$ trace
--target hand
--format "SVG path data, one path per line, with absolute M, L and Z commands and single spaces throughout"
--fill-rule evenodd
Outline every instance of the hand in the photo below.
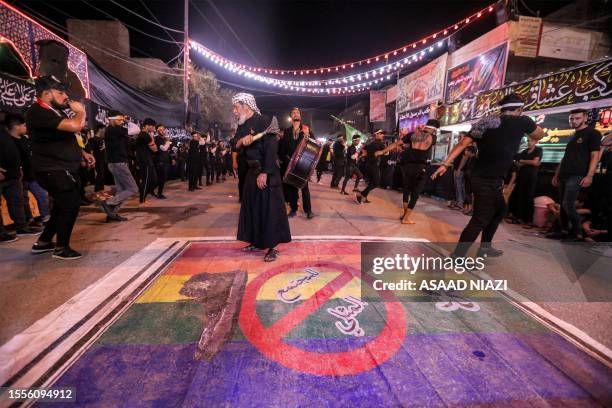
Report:
M 374 153 L 375 157 L 379 157 L 379 156 L 383 155 L 383 152 L 381 151 L 377 151 Z
M 309 127 L 305 125 L 302 128 L 303 132 L 305 137 L 309 137 L 310 133 L 309 131 Z
M 84 151 L 82 151 L 82 156 L 85 160 L 87 164 L 87 167 L 93 167 L 95 164 L 95 159 L 93 155 Z
M 555 174 L 552 179 L 551 183 L 554 187 L 558 187 L 558 178 L 557 174 Z
M 248 146 L 253 143 L 253 135 L 247 135 L 241 139 L 243 145 Z
M 267 173 L 260 173 L 257 177 L 257 184 L 258 188 L 263 189 L 265 189 L 267 186 Z
M 174 160 L 172 160 L 172 166 L 176 165 L 176 161 Z
M 72 111 L 76 113 L 84 113 L 85 111 L 84 105 L 81 103 L 77 101 L 69 101 L 69 106 Z
M 581 180 L 580 185 L 585 188 L 590 186 L 592 183 L 592 181 L 593 177 L 587 175 Z
M 431 179 L 434 180 L 438 177 L 442 176 L 446 173 L 447 169 L 446 166 L 442 165 L 440 166 L 439 166 L 437 170 L 432 174 Z

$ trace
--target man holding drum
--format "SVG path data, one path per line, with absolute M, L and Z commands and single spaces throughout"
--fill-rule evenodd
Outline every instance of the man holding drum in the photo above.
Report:
M 287 168 L 295 151 L 304 138 L 315 138 L 307 125 L 302 124 L 301 119 L 301 113 L 298 107 L 293 107 L 290 114 L 292 125 L 285 129 L 284 134 L 279 143 L 279 156 L 281 167 L 281 174 L 285 174 Z M 289 183 L 284 183 L 283 188 L 285 195 L 285 201 L 289 203 L 291 210 L 287 217 L 293 217 L 297 214 L 299 189 Z M 308 219 L 312 219 L 314 216 L 311 206 L 311 199 L 307 181 L 305 185 L 301 190 L 303 209 L 306 214 Z

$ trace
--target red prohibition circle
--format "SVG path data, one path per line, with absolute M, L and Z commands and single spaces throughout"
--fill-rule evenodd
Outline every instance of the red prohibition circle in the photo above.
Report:
M 240 326 L 246 338 L 265 356 L 291 369 L 310 374 L 325 376 L 338 376 L 355 375 L 371 369 L 383 363 L 395 355 L 401 346 L 407 334 L 407 317 L 403 305 L 390 293 L 381 294 L 385 304 L 387 320 L 381 332 L 373 339 L 361 347 L 341 352 L 324 353 L 308 351 L 286 343 L 283 339 L 292 329 L 320 307 L 340 289 L 356 277 L 371 285 L 373 279 L 367 275 L 361 276 L 360 270 L 341 264 L 323 261 L 302 261 L 280 265 L 259 275 L 245 289 L 239 320 Z M 285 271 L 308 267 L 323 267 L 338 270 L 341 274 L 287 314 L 268 327 L 264 327 L 256 311 L 256 300 L 258 292 L 268 280 Z

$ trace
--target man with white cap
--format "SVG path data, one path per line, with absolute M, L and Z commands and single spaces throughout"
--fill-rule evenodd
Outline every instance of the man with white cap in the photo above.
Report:
M 140 128 L 129 121 L 126 129 L 125 124 L 125 116 L 119 111 L 114 110 L 109 113 L 109 125 L 105 130 L 105 137 L 107 154 L 108 168 L 113 176 L 115 183 L 115 193 L 113 197 L 105 201 L 103 206 L 107 212 L 107 222 L 118 221 L 126 221 L 127 218 L 120 216 L 117 212 L 125 201 L 134 195 L 138 193 L 138 186 L 131 173 L 129 167 L 129 137 L 140 134 Z
M 460 257 L 464 257 L 471 245 L 482 232 L 481 243 L 477 256 L 500 256 L 503 251 L 491 248 L 491 242 L 498 226 L 506 212 L 506 205 L 503 194 L 504 179 L 509 170 L 518 151 L 522 138 L 526 135 L 530 139 L 538 142 L 546 133 L 527 116 L 522 116 L 524 102 L 515 94 L 508 94 L 500 101 L 501 111 L 499 115 L 492 115 L 484 118 L 475 124 L 470 131 L 454 148 L 438 169 L 432 174 L 432 179 L 443 175 L 456 157 L 468 146 L 475 141 L 478 147 L 479 154 L 475 161 L 471 181 L 474 198 L 474 211 L 472 217 L 460 236 L 454 255 Z
M 268 249 L 263 261 L 270 262 L 275 261 L 279 253 L 276 248 L 277 244 L 291 242 L 291 237 L 288 219 L 284 202 L 278 154 L 278 136 L 273 133 L 266 133 L 261 137 L 254 138 L 253 136 L 267 131 L 271 123 L 270 119 L 262 115 L 257 106 L 253 95 L 245 93 L 239 93 L 232 98 L 233 111 L 239 125 L 235 136 L 237 148 L 242 148 L 249 167 L 244 183 L 242 196 L 237 239 L 249 243 L 246 247 L 242 248 L 242 252 L 251 252 L 260 249 Z

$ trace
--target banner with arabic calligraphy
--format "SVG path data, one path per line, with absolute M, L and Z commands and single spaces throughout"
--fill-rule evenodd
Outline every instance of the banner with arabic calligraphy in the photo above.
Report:
M 427 106 L 407 111 L 399 114 L 399 129 L 408 129 L 409 132 L 413 132 L 418 125 L 425 124 L 429 118 L 429 115 L 431 110 L 430 105 Z
M 514 92 L 521 96 L 525 102 L 524 111 L 531 111 L 589 102 L 610 98 L 612 94 L 612 57 L 604 60 L 574 68 L 558 73 L 546 76 L 522 83 L 482 93 L 477 96 L 472 118 L 476 119 L 496 110 L 499 101 L 506 95 Z
M 493 89 L 503 85 L 506 69 L 506 60 L 508 43 L 504 43 L 455 67 L 449 69 L 446 78 L 446 103 L 451 103 L 482 91 Z
M 0 73 L 0 109 L 7 112 L 17 113 L 21 113 L 31 105 L 35 98 L 35 89 L 33 85 L 28 82 L 20 80 L 4 75 Z

